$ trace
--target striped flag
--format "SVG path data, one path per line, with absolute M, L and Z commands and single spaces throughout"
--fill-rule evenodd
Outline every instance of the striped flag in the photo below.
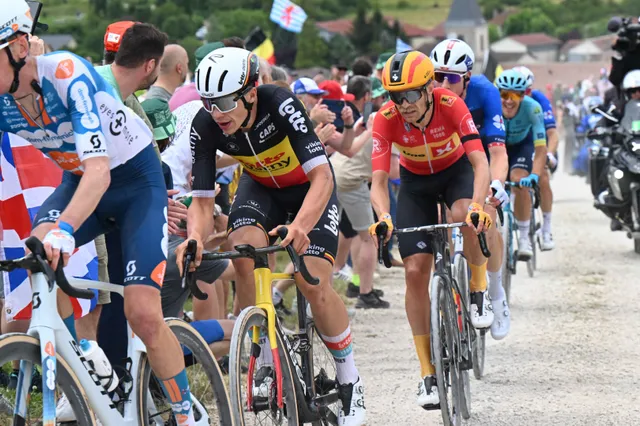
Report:
M 307 15 L 301 7 L 288 0 L 274 0 L 274 1 L 270 15 L 270 19 L 284 29 L 291 32 L 300 33 L 302 30 L 303 25 L 307 18 Z
M 35 218 L 40 206 L 61 182 L 62 170 L 52 161 L 25 140 L 12 134 L 5 133 L 2 137 L 0 155 L 0 219 L 2 223 L 2 249 L 0 255 L 3 259 L 15 259 L 25 255 L 24 241 L 29 237 L 32 222 Z M 27 319 L 31 318 L 31 287 L 25 270 L 16 270 L 9 273 L 3 271 L 5 302 L 5 311 L 8 321 Z M 92 242 L 75 250 L 65 270 L 66 274 L 72 277 L 98 280 L 98 263 L 94 243 Z M 96 296 L 92 300 L 72 299 L 75 317 L 78 318 L 90 312 L 96 306 Z

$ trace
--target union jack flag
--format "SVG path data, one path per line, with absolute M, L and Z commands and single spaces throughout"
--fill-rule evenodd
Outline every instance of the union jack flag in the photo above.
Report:
M 274 1 L 270 15 L 270 19 L 284 29 L 296 33 L 301 33 L 303 25 L 307 18 L 307 15 L 301 7 L 288 0 L 274 0 Z
M 30 236 L 31 225 L 41 205 L 61 182 L 62 170 L 52 161 L 25 140 L 12 134 L 5 133 L 2 137 L 0 155 L 0 219 L 2 226 L 2 247 L 0 257 L 4 259 L 16 259 L 25 255 L 24 241 Z M 31 304 L 32 296 L 30 283 L 25 270 L 16 270 L 9 273 L 3 271 L 5 302 L 4 306 L 8 321 L 27 319 L 31 319 Z M 98 262 L 94 242 L 75 249 L 65 270 L 68 276 L 96 280 L 98 276 Z M 96 306 L 96 296 L 92 300 L 72 299 L 75 317 L 78 318 L 90 312 Z

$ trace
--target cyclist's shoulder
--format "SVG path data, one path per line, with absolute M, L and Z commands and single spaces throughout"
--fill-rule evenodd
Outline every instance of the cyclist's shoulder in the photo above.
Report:
M 398 126 L 402 126 L 403 119 L 402 121 L 400 114 L 395 105 L 391 100 L 384 104 L 376 114 L 374 118 L 373 132 L 382 133 L 385 137 L 394 135 L 394 130 Z
M 532 90 L 532 91 L 530 96 L 544 108 L 551 107 L 551 103 L 545 94 L 539 90 L 536 89 Z
M 473 106 L 475 110 L 478 108 L 499 107 L 501 110 L 501 101 L 498 89 L 483 75 L 475 75 L 471 77 L 465 100 L 471 110 Z
M 525 96 L 522 102 L 522 106 L 521 111 L 527 114 L 542 114 L 542 106 L 533 98 L 529 96 Z
M 441 108 L 439 106 L 452 107 L 458 102 L 465 102 L 451 91 L 442 87 L 438 87 L 433 90 L 434 101 L 434 105 L 436 109 L 441 111 L 445 114 L 450 113 L 450 110 Z
M 96 80 L 99 75 L 92 65 L 83 58 L 70 52 L 64 51 L 58 51 L 36 57 L 40 78 L 55 83 L 67 82 L 72 83 L 79 80 L 84 80 L 96 84 Z

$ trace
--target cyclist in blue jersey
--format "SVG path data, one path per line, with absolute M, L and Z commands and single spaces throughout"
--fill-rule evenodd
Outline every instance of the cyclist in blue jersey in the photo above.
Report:
M 431 53 L 431 59 L 434 65 L 436 81 L 462 98 L 466 104 L 480 133 L 481 139 L 490 162 L 491 188 L 495 190 L 494 205 L 503 205 L 509 202 L 509 197 L 504 188 L 504 184 L 508 173 L 508 159 L 505 147 L 505 130 L 499 91 L 484 75 L 470 75 L 475 61 L 474 54 L 470 46 L 463 41 L 455 39 L 447 39 L 438 44 Z M 499 340 L 505 338 L 510 328 L 510 315 L 505 293 L 502 284 L 502 256 L 491 256 L 488 260 L 487 268 L 489 276 L 489 290 L 494 312 L 494 320 L 491 326 L 491 332 L 494 339 Z M 492 253 L 502 253 L 503 249 L 502 236 L 497 227 L 493 227 L 487 232 L 489 248 Z M 488 206 L 484 208 L 496 221 L 496 210 Z
M 503 72 L 497 79 L 497 86 L 500 91 L 506 130 L 506 141 L 507 153 L 509 158 L 510 180 L 517 182 L 526 187 L 530 187 L 533 183 L 538 184 L 540 175 L 544 172 L 547 157 L 546 138 L 542 108 L 535 100 L 525 95 L 527 80 L 523 74 L 512 69 Z M 528 236 L 531 212 L 531 199 L 527 188 L 513 189 L 516 196 L 514 210 L 514 215 L 517 221 L 520 233 L 518 248 L 518 253 L 520 260 L 529 260 L 533 254 L 530 240 Z
M 0 117 L 0 130 L 16 134 L 27 140 L 58 164 L 64 171 L 62 182 L 40 208 L 35 220 L 32 234 L 44 242 L 48 260 L 56 266 L 61 256 L 65 263 L 76 246 L 80 246 L 111 230 L 121 233 L 123 258 L 126 262 L 124 285 L 125 312 L 133 331 L 144 341 L 154 373 L 160 378 L 179 425 L 195 425 L 184 361 L 179 343 L 163 319 L 159 291 L 166 267 L 167 245 L 167 196 L 160 163 L 153 149 L 151 132 L 140 118 L 123 105 L 114 91 L 87 61 L 69 52 L 59 52 L 37 57 L 30 56 L 28 36 L 34 26 L 28 4 L 23 0 L 6 1 L 0 12 L 0 72 L 0 103 L 3 113 Z M 76 338 L 72 306 L 68 297 L 60 297 L 59 310 L 70 333 Z M 156 67 L 163 54 L 163 48 L 149 64 Z
M 525 93 L 539 103 L 542 107 L 547 140 L 547 167 L 553 174 L 557 168 L 558 163 L 557 158 L 557 151 L 559 139 L 553 108 L 551 103 L 542 91 L 531 88 L 535 79 L 533 74 L 525 65 L 513 68 L 522 73 L 527 79 L 527 89 Z M 540 231 L 541 235 L 541 250 L 552 250 L 555 246 L 551 230 L 551 221 L 552 213 L 553 195 L 550 183 L 550 174 L 546 169 L 540 177 L 540 191 L 541 199 L 540 204 L 543 215 L 543 223 Z

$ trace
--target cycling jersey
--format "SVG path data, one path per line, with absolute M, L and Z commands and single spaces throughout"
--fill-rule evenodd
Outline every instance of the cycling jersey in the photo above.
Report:
M 546 133 L 544 125 L 543 115 L 541 106 L 535 100 L 528 96 L 525 96 L 522 101 L 516 114 L 513 118 L 505 118 L 506 128 L 506 142 L 507 146 L 518 144 L 526 141 L 530 132 L 532 132 L 533 142 L 534 146 L 546 145 Z
M 306 174 L 319 165 L 327 164 L 328 160 L 323 146 L 316 135 L 312 124 L 299 100 L 288 90 L 272 85 L 258 86 L 257 114 L 253 127 L 248 131 L 239 131 L 232 135 L 226 135 L 215 122 L 209 113 L 203 109 L 194 118 L 191 128 L 191 144 L 193 156 L 193 197 L 215 197 L 216 169 L 215 160 L 217 149 L 233 157 L 241 163 L 248 174 L 257 182 L 264 186 L 274 188 L 282 188 L 304 184 L 308 182 Z
M 375 116 L 373 130 L 372 171 L 382 170 L 388 173 L 390 169 L 391 151 L 392 144 L 396 146 L 400 152 L 400 164 L 412 173 L 422 175 L 431 175 L 444 170 L 451 166 L 467 153 L 483 150 L 482 142 L 472 116 L 463 100 L 445 88 L 436 88 L 433 92 L 433 116 L 423 131 L 404 120 L 393 102 L 389 101 Z
M 488 148 L 505 144 L 505 127 L 502 112 L 502 105 L 499 90 L 483 75 L 474 75 L 470 79 L 464 100 L 474 120 L 484 146 Z
M 547 130 L 556 128 L 556 124 L 554 115 L 552 105 L 548 98 L 541 91 L 537 90 L 532 90 L 530 95 L 533 99 L 539 103 L 542 108 L 544 120 L 545 129 Z
M 118 167 L 134 157 L 152 142 L 152 134 L 143 121 L 121 103 L 119 97 L 87 61 L 69 52 L 57 52 L 36 57 L 40 95 L 36 100 L 44 127 L 16 102 L 11 94 L 0 96 L 2 111 L 0 118 L 0 130 L 16 134 L 25 139 L 52 159 L 63 169 L 78 175 L 83 173 L 82 161 L 95 157 L 109 157 L 111 170 Z

